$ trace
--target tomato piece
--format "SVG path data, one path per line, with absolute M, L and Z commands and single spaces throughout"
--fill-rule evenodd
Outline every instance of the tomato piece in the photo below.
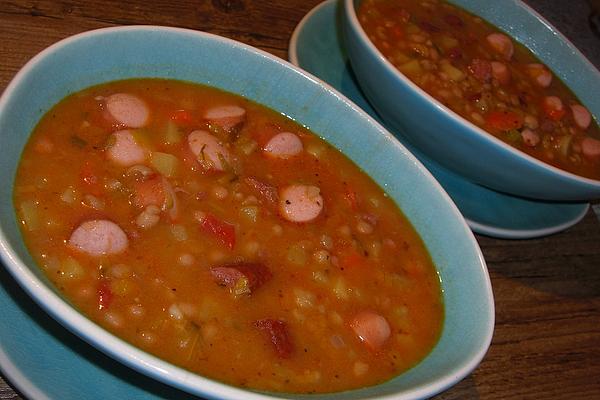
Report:
M 279 199 L 279 196 L 276 188 L 253 177 L 244 177 L 244 182 L 256 192 L 260 195 L 261 199 L 265 199 L 267 203 L 272 205 L 277 203 Z
M 212 235 L 225 246 L 231 250 L 234 248 L 236 240 L 235 231 L 235 226 L 226 222 L 220 220 L 213 215 L 207 213 L 201 222 L 201 226 L 204 231 Z
M 103 194 L 104 189 L 102 184 L 98 176 L 99 174 L 96 166 L 89 161 L 85 161 L 80 170 L 79 175 L 84 187 L 84 191 L 96 196 Z
M 493 129 L 503 131 L 507 131 L 521 128 L 524 122 L 523 117 L 516 113 L 506 110 L 501 111 L 492 111 L 487 114 L 485 118 L 487 126 Z
M 162 178 L 157 175 L 154 177 L 141 182 L 136 182 L 134 185 L 134 192 L 135 192 L 133 200 L 134 206 L 142 208 L 150 205 L 154 205 L 162 208 L 166 201 L 166 194 Z
M 97 290 L 98 298 L 98 309 L 103 310 L 107 309 L 111 304 L 114 297 L 109 281 L 106 279 L 101 279 L 98 286 Z
M 187 110 L 179 109 L 181 110 L 177 110 L 171 114 L 170 119 L 179 125 L 191 125 L 194 121 L 194 119 L 190 112 L 186 111 Z

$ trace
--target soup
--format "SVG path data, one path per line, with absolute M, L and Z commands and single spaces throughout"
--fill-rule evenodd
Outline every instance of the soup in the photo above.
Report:
M 157 356 L 202 375 L 242 387 L 300 393 L 333 392 L 377 384 L 405 371 L 427 355 L 440 337 L 444 313 L 439 278 L 422 241 L 391 199 L 348 159 L 310 131 L 278 113 L 240 97 L 198 84 L 158 79 L 141 79 L 107 83 L 70 95 L 48 112 L 38 124 L 23 152 L 15 181 L 14 201 L 25 242 L 46 275 L 79 310 L 116 335 Z
M 366 0 L 360 3 L 357 13 L 361 24 L 371 41 L 396 68 L 429 94 L 458 114 L 508 144 L 540 160 L 569 172 L 593 179 L 600 180 L 600 129 L 590 113 L 564 84 L 528 50 L 480 18 L 446 2 L 434 0 Z

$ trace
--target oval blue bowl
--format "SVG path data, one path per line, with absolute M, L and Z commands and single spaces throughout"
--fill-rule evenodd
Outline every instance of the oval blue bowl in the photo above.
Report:
M 475 368 L 486 352 L 492 337 L 494 321 L 493 295 L 485 263 L 475 239 L 451 200 L 427 171 L 394 137 L 343 96 L 315 78 L 284 61 L 259 50 L 228 39 L 204 33 L 174 28 L 145 26 L 102 29 L 74 36 L 55 44 L 35 57 L 17 74 L 0 99 L 0 146 L 3 156 L 0 160 L 0 177 L 5 184 L 0 187 L 0 246 L 3 263 L 28 294 L 63 325 L 96 347 L 134 369 L 173 386 L 204 397 L 228 399 L 306 398 L 313 396 L 249 391 L 202 377 L 168 363 L 132 346 L 104 330 L 81 314 L 52 286 L 35 264 L 23 242 L 13 208 L 12 191 L 17 164 L 28 137 L 40 118 L 56 103 L 69 94 L 99 83 L 128 78 L 153 77 L 183 80 L 210 85 L 238 94 L 274 109 L 305 125 L 343 152 L 379 183 L 398 204 L 423 239 L 439 271 L 445 305 L 445 322 L 440 340 L 428 356 L 414 368 L 385 383 L 363 389 L 319 396 L 334 399 L 385 398 L 391 397 L 404 399 L 428 397 L 458 382 Z
M 357 19 L 356 8 L 362 0 L 343 0 L 343 31 L 346 47 L 351 64 L 361 88 L 371 104 L 385 122 L 402 134 L 403 138 L 435 161 L 471 181 L 508 194 L 535 199 L 555 201 L 584 201 L 600 198 L 600 181 L 578 176 L 540 161 L 506 144 L 458 115 L 421 89 L 396 69 L 376 48 L 368 38 Z M 595 116 L 600 115 L 600 72 L 561 34 L 533 10 L 518 0 L 491 2 L 472 0 L 453 0 L 452 3 L 483 18 L 501 29 L 531 50 L 564 81 Z

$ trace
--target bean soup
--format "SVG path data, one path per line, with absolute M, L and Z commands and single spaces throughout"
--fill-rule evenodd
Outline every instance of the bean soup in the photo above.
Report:
M 68 96 L 46 114 L 35 129 L 23 153 L 14 188 L 14 202 L 26 244 L 41 268 L 72 304 L 107 330 L 140 348 L 196 373 L 238 386 L 265 390 L 304 393 L 334 392 L 372 385 L 388 380 L 416 364 L 430 352 L 441 334 L 444 312 L 439 277 L 423 243 L 394 202 L 350 160 L 306 128 L 276 112 L 238 96 L 196 84 L 162 79 L 138 79 L 105 83 Z
M 590 113 L 558 78 L 527 49 L 482 19 L 446 2 L 437 0 L 363 0 L 358 9 L 359 21 L 370 39 L 383 55 L 402 73 L 433 97 L 464 118 L 508 144 L 546 163 L 584 177 L 600 180 L 600 128 Z

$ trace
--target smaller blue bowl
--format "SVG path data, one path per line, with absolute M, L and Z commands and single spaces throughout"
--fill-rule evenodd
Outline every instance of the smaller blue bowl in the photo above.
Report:
M 376 181 L 397 203 L 421 237 L 439 272 L 445 307 L 445 321 L 439 342 L 427 357 L 412 369 L 382 384 L 362 389 L 319 396 L 318 399 L 411 399 L 431 396 L 458 382 L 475 368 L 486 353 L 492 337 L 494 322 L 494 305 L 490 282 L 484 259 L 472 233 L 452 201 L 424 167 L 388 132 L 343 96 L 320 81 L 288 63 L 262 51 L 222 37 L 184 29 L 146 26 L 102 29 L 74 36 L 57 43 L 36 56 L 17 74 L 0 99 L 0 146 L 3 155 L 0 161 L 0 202 L 0 257 L 4 265 L 29 295 L 60 323 L 94 346 L 127 365 L 158 380 L 203 397 L 229 399 L 314 398 L 318 396 L 257 392 L 235 387 L 192 373 L 153 356 L 127 343 L 101 328 L 76 310 L 48 280 L 36 265 L 24 244 L 13 207 L 12 194 L 15 175 L 22 150 L 37 122 L 49 109 L 66 96 L 90 86 L 119 79 L 152 77 L 184 80 L 213 86 L 242 96 L 276 110 L 306 126 L 343 152 Z
M 425 92 L 396 69 L 377 49 L 371 42 L 358 21 L 356 9 L 362 0 L 343 0 L 343 32 L 347 53 L 360 86 L 369 101 L 384 121 L 400 132 L 407 141 L 432 159 L 471 181 L 508 194 L 535 199 L 555 201 L 585 201 L 600 198 L 600 181 L 578 176 L 540 161 L 508 145 L 460 116 Z M 533 10 L 518 0 L 487 2 L 475 0 L 453 0 L 452 3 L 492 23 L 527 47 L 559 77 L 568 85 L 594 116 L 600 115 L 600 72 L 561 34 Z

